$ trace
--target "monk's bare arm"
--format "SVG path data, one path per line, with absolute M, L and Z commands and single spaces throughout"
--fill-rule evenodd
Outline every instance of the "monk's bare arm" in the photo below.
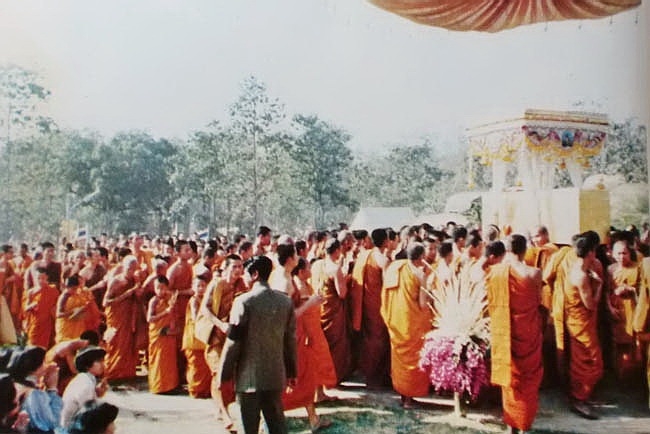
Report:
M 339 298 L 344 299 L 347 294 L 347 281 L 340 267 L 337 267 L 334 277 L 333 275 L 336 290 L 339 296 Z

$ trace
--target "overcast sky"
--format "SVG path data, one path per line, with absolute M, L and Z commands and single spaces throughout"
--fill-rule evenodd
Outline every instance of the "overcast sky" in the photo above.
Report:
M 643 96 L 647 94 L 647 68 L 641 60 L 647 31 L 642 11 L 635 10 L 600 20 L 573 21 L 526 26 L 495 34 L 453 32 L 419 25 L 374 7 L 363 0 L 243 0 L 33 1 L 25 0 L 0 2 L 0 62 L 14 63 L 39 72 L 53 93 L 47 110 L 63 127 L 96 129 L 107 135 L 126 129 L 145 129 L 157 136 L 183 138 L 215 119 L 226 119 L 227 108 L 238 96 L 240 82 L 251 73 L 267 84 L 269 93 L 285 103 L 288 113 L 313 113 L 344 128 L 353 135 L 353 147 L 366 150 L 431 135 L 448 144 L 455 144 L 465 128 L 492 121 L 520 116 L 526 108 L 573 109 L 578 101 L 587 104 L 578 108 L 608 113 L 614 121 L 643 116 Z

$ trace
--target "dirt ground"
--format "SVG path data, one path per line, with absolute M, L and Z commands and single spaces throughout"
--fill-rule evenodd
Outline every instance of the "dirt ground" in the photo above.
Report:
M 327 434 L 360 433 L 392 434 L 397 433 L 483 433 L 502 432 L 505 427 L 501 422 L 500 408 L 495 397 L 487 394 L 487 399 L 466 408 L 466 417 L 460 418 L 454 416 L 450 398 L 435 396 L 421 400 L 417 408 L 412 410 L 405 410 L 400 407 L 398 396 L 391 391 L 379 392 L 369 392 L 360 384 L 348 384 L 330 392 L 339 400 L 318 405 L 318 413 L 332 421 L 332 427 L 319 431 Z M 211 400 L 194 400 L 185 395 L 163 396 L 149 394 L 146 390 L 146 378 L 141 378 L 135 383 L 119 386 L 107 394 L 106 399 L 121 408 L 117 423 L 119 434 L 159 434 L 166 433 L 205 434 L 226 433 L 221 423 L 214 416 L 214 408 Z M 562 391 L 552 389 L 542 390 L 540 397 L 540 407 L 532 433 L 637 434 L 650 434 L 650 413 L 642 384 L 622 385 L 606 379 L 598 392 L 598 398 L 605 397 L 605 403 L 598 408 L 601 420 L 589 421 L 578 417 L 569 411 Z M 287 413 L 290 433 L 310 433 L 305 409 L 298 409 Z M 237 412 L 235 403 L 230 410 Z

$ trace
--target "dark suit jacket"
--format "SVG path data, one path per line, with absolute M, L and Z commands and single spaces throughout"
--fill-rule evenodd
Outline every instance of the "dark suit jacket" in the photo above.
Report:
M 297 376 L 295 331 L 296 321 L 292 302 L 286 294 L 271 289 L 266 282 L 257 282 L 250 292 L 241 295 L 235 299 L 230 316 L 231 331 L 223 349 L 218 374 L 221 382 L 234 379 L 236 392 L 248 392 L 282 390 L 286 387 L 286 378 L 293 378 Z

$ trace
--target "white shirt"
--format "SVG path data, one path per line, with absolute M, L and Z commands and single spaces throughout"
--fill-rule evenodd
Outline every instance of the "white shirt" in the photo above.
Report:
M 85 372 L 76 375 L 70 382 L 66 388 L 62 396 L 63 406 L 61 413 L 61 426 L 68 429 L 74 415 L 83 407 L 86 402 L 95 400 L 97 399 L 96 390 L 97 379 L 92 374 Z

